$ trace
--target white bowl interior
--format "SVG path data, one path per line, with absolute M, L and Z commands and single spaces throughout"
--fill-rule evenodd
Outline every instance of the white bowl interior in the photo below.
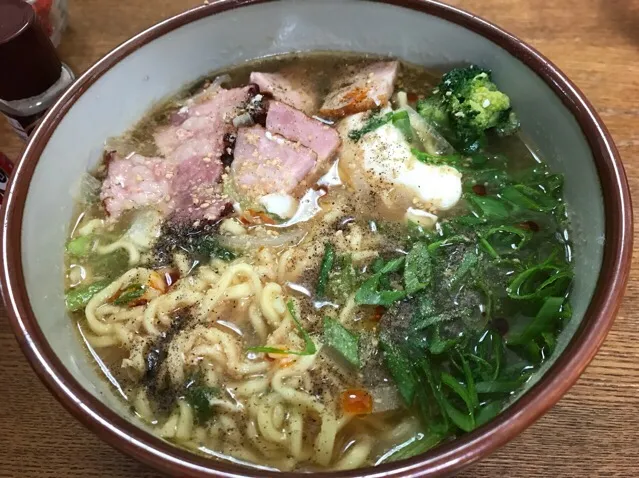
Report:
M 573 292 L 574 317 L 562 334 L 557 351 L 544 368 L 548 368 L 565 347 L 579 325 L 595 288 L 601 264 L 604 240 L 604 213 L 600 183 L 587 142 L 576 120 L 546 84 L 526 66 L 496 44 L 455 24 L 411 10 L 384 4 L 351 0 L 298 1 L 292 0 L 248 6 L 204 18 L 179 28 L 136 50 L 99 78 L 78 100 L 62 120 L 44 150 L 34 173 L 25 207 L 22 237 L 22 262 L 30 301 L 41 329 L 58 357 L 82 386 L 114 410 L 133 421 L 124 403 L 118 399 L 84 349 L 65 310 L 63 298 L 63 250 L 74 206 L 70 191 L 82 173 L 95 167 L 100 159 L 105 139 L 128 130 L 155 102 L 177 91 L 184 85 L 211 71 L 261 56 L 304 50 L 340 50 L 387 54 L 430 67 L 442 67 L 471 62 L 492 69 L 497 83 L 509 94 L 520 117 L 525 134 L 538 146 L 540 156 L 556 171 L 566 174 L 565 196 L 571 212 L 576 277 Z

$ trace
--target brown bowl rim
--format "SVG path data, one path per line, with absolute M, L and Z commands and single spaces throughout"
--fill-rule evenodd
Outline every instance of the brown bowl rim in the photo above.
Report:
M 486 456 L 519 434 L 553 406 L 575 382 L 597 352 L 613 322 L 622 298 L 630 269 L 632 250 L 632 209 L 628 184 L 618 152 L 608 131 L 590 103 L 570 80 L 540 53 L 516 37 L 480 17 L 434 0 L 369 0 L 411 9 L 457 24 L 482 36 L 504 49 L 527 66 L 549 86 L 578 121 L 592 151 L 601 183 L 604 202 L 606 239 L 602 266 L 596 289 L 580 327 L 564 352 L 542 378 L 514 404 L 492 421 L 474 431 L 424 454 L 407 460 L 344 472 L 321 472 L 326 477 L 428 477 L 449 475 Z M 21 235 L 24 207 L 30 182 L 41 153 L 61 119 L 83 93 L 108 70 L 135 50 L 166 33 L 195 20 L 227 10 L 275 0 L 221 0 L 199 6 L 152 26 L 116 48 L 96 63 L 74 83 L 47 115 L 31 139 L 10 181 L 2 213 L 2 295 L 8 311 L 11 325 L 23 352 L 40 378 L 71 414 L 112 446 L 166 473 L 179 476 L 240 478 L 264 476 L 264 471 L 204 458 L 176 447 L 137 427 L 109 409 L 80 385 L 65 368 L 48 344 L 30 307 L 21 266 Z M 276 476 L 287 478 L 299 475 L 283 471 Z

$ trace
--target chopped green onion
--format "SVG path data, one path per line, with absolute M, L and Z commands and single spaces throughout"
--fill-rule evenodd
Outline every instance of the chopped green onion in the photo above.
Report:
M 356 367 L 360 367 L 359 346 L 359 337 L 347 329 L 337 321 L 329 317 L 324 317 L 323 322 L 323 329 L 325 344 L 333 348 L 349 362 Z
M 146 286 L 141 284 L 131 284 L 120 293 L 120 294 L 113 302 L 114 305 L 127 305 L 131 302 L 136 300 L 143 296 L 146 290 Z
M 316 289 L 316 293 L 318 297 L 323 298 L 325 295 L 330 272 L 332 270 L 335 257 L 334 246 L 330 243 L 326 243 L 324 253 L 323 259 L 322 260 Z
M 305 342 L 305 348 L 301 351 L 294 351 L 265 346 L 249 347 L 247 350 L 252 352 L 269 353 L 287 355 L 297 355 L 302 356 L 315 354 L 317 350 L 315 344 L 310 337 L 297 318 L 293 302 L 294 301 L 290 300 L 287 303 L 287 308 L 291 317 L 292 318 L 297 329 Z
M 73 239 L 67 243 L 66 248 L 67 252 L 71 255 L 77 257 L 83 257 L 89 254 L 91 250 L 93 243 L 93 239 L 89 236 L 80 236 Z
M 65 302 L 67 310 L 72 311 L 76 311 L 84 309 L 93 296 L 108 286 L 112 282 L 108 280 L 104 280 L 88 285 L 75 288 L 65 294 Z

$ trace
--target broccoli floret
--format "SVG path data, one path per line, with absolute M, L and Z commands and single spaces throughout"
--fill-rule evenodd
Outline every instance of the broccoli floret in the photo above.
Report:
M 492 81 L 491 71 L 472 65 L 465 68 L 454 69 L 444 75 L 441 82 L 433 91 L 432 95 L 418 103 L 417 110 L 425 119 L 429 121 L 455 146 L 465 152 L 473 152 L 479 148 L 488 130 L 492 130 L 504 137 L 517 131 L 520 123 L 511 108 L 509 97 L 500 91 Z

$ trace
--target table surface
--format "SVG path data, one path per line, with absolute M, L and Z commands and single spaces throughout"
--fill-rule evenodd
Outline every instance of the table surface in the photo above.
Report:
M 614 326 L 600 352 L 576 385 L 551 411 L 514 441 L 461 475 L 465 477 L 515 477 L 636 476 L 639 464 L 639 308 L 639 270 L 634 270 L 631 276 L 625 300 Z M 628 176 L 635 193 L 639 193 L 639 163 L 634 159 L 639 153 L 639 0 L 458 0 L 450 2 L 495 22 L 540 50 L 573 79 L 593 103 L 610 129 L 623 158 Z M 0 316 L 0 476 L 28 477 L 159 477 L 157 473 L 106 445 L 75 421 L 53 398 L 37 378 L 18 348 L 2 307 Z M 134 1 L 100 0 L 70 0 L 70 26 L 60 46 L 61 57 L 77 72 L 82 72 L 108 51 L 147 26 L 197 4 L 197 0 L 156 0 Z M 0 150 L 14 159 L 18 157 L 24 145 L 11 134 L 7 124 L 0 119 Z

